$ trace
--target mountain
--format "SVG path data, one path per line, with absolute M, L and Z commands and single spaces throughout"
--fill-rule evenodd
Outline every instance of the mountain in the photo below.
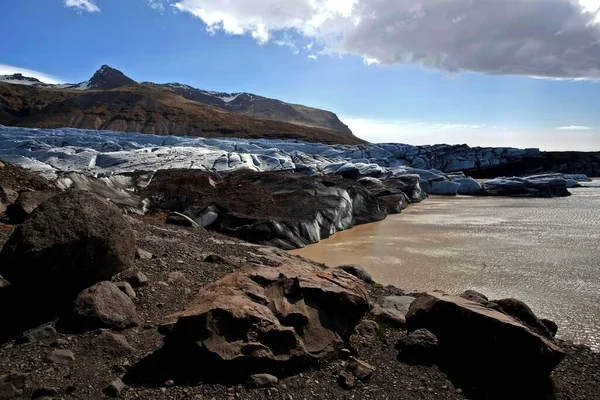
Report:
M 296 139 L 312 142 L 336 144 L 357 144 L 365 142 L 352 135 L 329 129 L 311 127 L 279 121 L 262 119 L 234 113 L 182 97 L 169 88 L 158 85 L 134 84 L 106 90 L 82 90 L 83 85 L 78 86 L 79 90 L 31 85 L 0 83 L 0 124 L 4 125 L 45 128 L 58 128 L 65 127 L 145 133 L 163 135 L 287 139 Z M 111 85 L 111 80 L 104 79 L 101 84 Z M 90 80 L 90 85 L 96 83 Z
M 222 109 L 234 113 L 258 118 L 291 123 L 308 127 L 314 127 L 334 130 L 352 136 L 351 130 L 332 112 L 296 104 L 292 104 L 249 93 L 225 93 L 208 91 L 177 83 L 157 84 L 143 81 L 142 85 L 159 87 L 173 91 L 186 99 Z M 31 78 L 18 74 L 0 76 L 0 82 L 46 88 L 80 90 L 110 90 L 138 83 L 118 70 L 104 64 L 94 75 L 90 80 L 75 84 L 64 84 L 54 85 L 44 83 L 35 78 Z

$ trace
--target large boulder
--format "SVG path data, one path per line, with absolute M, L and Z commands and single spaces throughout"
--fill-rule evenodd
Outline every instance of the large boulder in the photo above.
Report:
M 501 388 L 509 388 L 505 383 L 510 382 L 510 387 L 526 390 L 537 388 L 546 383 L 550 374 L 566 354 L 550 340 L 534 332 L 512 317 L 470 300 L 437 292 L 420 295 L 412 304 L 406 317 L 410 329 L 426 328 L 438 338 L 441 363 L 448 367 L 449 372 L 465 374 L 462 378 L 474 382 L 478 381 Z
M 496 300 L 493 302 L 501 307 L 502 311 L 518 320 L 537 333 L 548 338 L 552 338 L 553 336 L 549 329 L 545 325 L 524 302 L 513 298 L 506 299 Z
M 191 371 L 199 371 L 210 364 L 209 373 L 236 371 L 242 379 L 254 373 L 272 373 L 279 374 L 305 367 L 317 361 L 337 356 L 351 336 L 358 322 L 368 310 L 369 300 L 363 283 L 349 274 L 337 269 L 326 269 L 310 264 L 302 264 L 246 269 L 233 273 L 202 289 L 185 311 L 169 316 L 159 330 L 166 335 L 163 351 L 172 355 L 179 367 Z
M 386 296 L 379 298 L 372 310 L 372 313 L 376 316 L 378 320 L 393 324 L 399 326 L 404 326 L 406 323 L 406 315 L 409 310 L 411 303 L 416 299 L 411 296 L 399 296 L 393 295 L 391 296 Z
M 24 223 L 14 231 L 0 254 L 0 274 L 13 284 L 39 288 L 52 288 L 53 293 L 72 295 L 98 282 L 109 279 L 116 274 L 127 269 L 133 264 L 135 255 L 135 235 L 118 208 L 87 192 L 69 191 L 57 195 L 40 205 Z
M 15 202 L 7 207 L 6 214 L 10 222 L 14 224 L 20 224 L 41 204 L 56 194 L 56 192 L 46 191 L 28 191 L 20 193 Z

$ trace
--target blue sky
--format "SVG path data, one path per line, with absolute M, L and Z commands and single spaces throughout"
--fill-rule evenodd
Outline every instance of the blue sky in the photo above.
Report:
M 569 0 L 490 0 L 477 7 L 466 0 L 430 0 L 426 2 L 400 0 L 298 0 L 292 3 L 287 0 L 229 0 L 19 0 L 4 3 L 0 28 L 0 74 L 26 69 L 50 81 L 77 82 L 86 80 L 103 64 L 113 65 L 137 81 L 171 82 L 175 81 L 206 89 L 232 92 L 245 91 L 334 111 L 361 137 L 373 141 L 390 141 L 416 144 L 451 143 L 555 149 L 600 150 L 600 85 L 600 30 L 596 13 L 600 1 L 582 0 L 577 4 Z

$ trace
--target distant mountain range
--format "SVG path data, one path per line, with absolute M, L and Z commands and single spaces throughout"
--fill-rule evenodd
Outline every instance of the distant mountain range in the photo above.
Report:
M 89 80 L 74 84 L 46 84 L 37 79 L 19 74 L 0 76 L 0 124 L 46 128 L 67 126 L 78 128 L 134 131 L 167 135 L 224 136 L 286 138 L 294 138 L 327 143 L 359 143 L 364 142 L 355 137 L 347 126 L 332 112 L 285 102 L 249 93 L 223 93 L 202 90 L 178 83 L 157 84 L 148 82 L 138 83 L 118 70 L 104 65 Z

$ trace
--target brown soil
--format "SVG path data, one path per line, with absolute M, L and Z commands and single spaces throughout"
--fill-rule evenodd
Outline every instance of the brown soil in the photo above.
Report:
M 83 91 L 32 87 L 0 83 L 0 124 L 28 127 L 51 128 L 66 127 L 134 132 L 162 135 L 288 139 L 297 139 L 313 142 L 344 144 L 358 144 L 366 142 L 350 134 L 328 129 L 310 127 L 284 122 L 257 118 L 233 113 L 184 98 L 167 88 L 155 85 L 137 84 L 110 90 L 93 90 Z
M 139 247 L 152 253 L 157 257 L 151 260 L 136 260 L 136 267 L 149 277 L 148 285 L 136 290 L 138 296 L 134 301 L 143 324 L 139 328 L 127 330 L 124 334 L 131 345 L 136 349 L 133 355 L 125 357 L 109 357 L 99 355 L 95 332 L 79 335 L 59 334 L 57 338 L 25 343 L 17 339 L 0 344 L 0 375 L 13 371 L 30 373 L 30 379 L 22 398 L 30 398 L 33 389 L 41 387 L 55 387 L 65 399 L 98 399 L 107 398 L 101 391 L 115 378 L 122 377 L 130 367 L 161 346 L 162 338 L 156 328 L 165 315 L 182 310 L 200 288 L 243 266 L 259 264 L 276 266 L 289 260 L 289 255 L 281 250 L 256 246 L 205 230 L 197 230 L 165 225 L 160 214 L 152 217 L 129 218 L 137 237 Z M 131 385 L 123 392 L 122 399 L 280 399 L 291 400 L 314 399 L 464 399 L 467 388 L 457 388 L 438 367 L 409 366 L 396 360 L 395 342 L 404 332 L 400 330 L 382 326 L 378 336 L 370 340 L 354 335 L 351 342 L 361 359 L 375 366 L 376 370 L 371 380 L 348 391 L 341 389 L 335 377 L 340 368 L 340 362 L 325 363 L 320 369 L 283 379 L 276 388 L 249 390 L 242 386 L 227 386 L 215 384 L 180 385 L 159 384 Z M 600 399 L 600 355 L 582 347 L 563 344 L 568 354 L 557 370 L 553 379 L 557 392 L 556 399 L 573 400 Z M 75 361 L 69 365 L 53 365 L 45 363 L 44 356 L 58 347 L 73 350 Z M 369 289 L 374 297 L 399 290 L 374 285 Z M 182 272 L 188 281 L 184 283 L 169 282 L 169 272 Z M 10 233 L 11 227 L 0 226 L 0 244 L 4 243 Z M 213 262 L 204 262 L 208 255 L 217 255 Z M 2 308 L 12 305 L 2 304 Z

